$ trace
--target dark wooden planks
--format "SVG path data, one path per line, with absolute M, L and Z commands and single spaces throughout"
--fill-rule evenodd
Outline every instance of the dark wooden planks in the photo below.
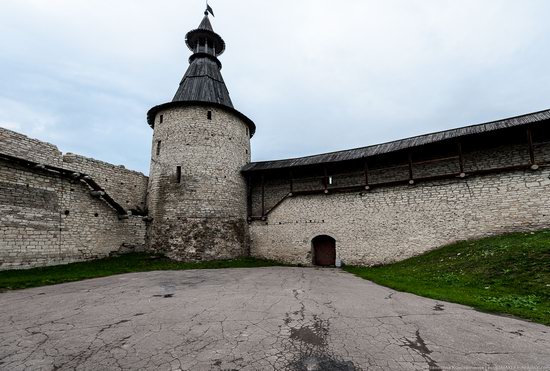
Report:
M 198 101 L 222 104 L 229 107 L 234 108 L 230 98 L 229 93 L 217 64 L 212 60 L 208 58 L 197 58 L 192 62 L 184 76 L 174 97 L 172 102 L 183 101 Z
M 475 125 L 428 134 L 371 146 L 304 157 L 282 160 L 259 162 L 254 162 L 247 165 L 242 169 L 244 172 L 283 168 L 302 166 L 367 158 L 372 156 L 389 153 L 433 143 L 456 138 L 519 126 L 550 120 L 550 110 L 542 111 L 506 119 Z

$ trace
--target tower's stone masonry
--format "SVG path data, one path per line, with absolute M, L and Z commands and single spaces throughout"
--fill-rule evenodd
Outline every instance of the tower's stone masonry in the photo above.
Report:
M 148 194 L 148 208 L 152 221 L 148 235 L 148 248 L 178 260 L 193 261 L 236 258 L 249 254 L 247 214 L 247 185 L 240 169 L 250 162 L 250 138 L 254 132 L 255 126 L 247 117 L 235 110 L 221 73 L 221 63 L 217 58 L 225 51 L 225 41 L 214 32 L 206 11 L 198 28 L 186 33 L 186 44 L 193 53 L 189 60 L 189 65 L 172 101 L 152 108 L 148 114 L 149 125 L 154 129 Z
M 148 203 L 149 212 L 153 220 L 150 232 L 150 247 L 175 259 L 192 260 L 224 259 L 247 255 L 248 233 L 246 218 L 246 183 L 239 170 L 250 161 L 250 146 L 248 126 L 242 119 L 222 108 L 189 106 L 161 110 L 156 114 L 152 150 Z

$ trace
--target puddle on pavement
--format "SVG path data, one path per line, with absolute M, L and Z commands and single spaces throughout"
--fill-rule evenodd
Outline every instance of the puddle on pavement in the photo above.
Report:
M 162 295 L 153 295 L 153 297 L 171 298 L 175 295 L 173 294 L 166 294 Z
M 351 361 L 343 361 L 332 358 L 328 356 L 322 356 L 318 357 L 312 356 L 297 360 L 291 367 L 293 370 L 300 371 L 354 371 L 358 370 L 355 366 Z

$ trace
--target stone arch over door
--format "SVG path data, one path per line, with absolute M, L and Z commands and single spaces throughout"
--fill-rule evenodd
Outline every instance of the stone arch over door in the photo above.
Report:
M 336 262 L 336 241 L 333 237 L 326 235 L 320 235 L 312 238 L 313 264 L 317 266 L 334 266 Z

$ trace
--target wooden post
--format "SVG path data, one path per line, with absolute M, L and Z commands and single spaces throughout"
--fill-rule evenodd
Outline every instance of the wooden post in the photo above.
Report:
M 249 220 L 252 215 L 252 182 L 253 178 L 251 174 L 248 174 L 247 177 L 247 217 Z
M 262 219 L 265 215 L 265 177 L 263 173 L 261 176 L 261 213 Z
M 457 145 L 458 147 L 459 165 L 460 173 L 463 173 L 464 171 L 464 161 L 462 149 L 462 145 L 459 141 Z
M 369 171 L 367 159 L 365 159 L 364 164 L 364 169 L 365 185 L 365 189 L 368 190 L 370 189 L 369 182 Z
M 460 142 L 459 141 L 457 145 L 458 147 L 459 165 L 460 172 L 459 177 L 464 178 L 466 174 L 465 175 L 464 169 L 465 165 L 464 164 L 464 160 L 462 148 L 462 143 Z
M 293 173 L 291 169 L 289 171 L 289 177 L 290 191 L 289 195 L 292 196 L 294 187 L 293 180 Z
M 530 163 L 531 167 L 536 166 L 535 161 L 535 157 L 533 144 L 532 131 L 530 127 L 528 127 L 527 130 L 527 135 L 528 145 L 529 151 Z
M 414 184 L 413 173 L 412 153 L 413 152 L 409 152 L 408 155 L 408 159 L 409 177 L 409 184 Z
M 323 181 L 324 193 L 327 194 L 328 192 L 328 174 L 326 166 L 323 166 L 323 174 L 324 172 Z

